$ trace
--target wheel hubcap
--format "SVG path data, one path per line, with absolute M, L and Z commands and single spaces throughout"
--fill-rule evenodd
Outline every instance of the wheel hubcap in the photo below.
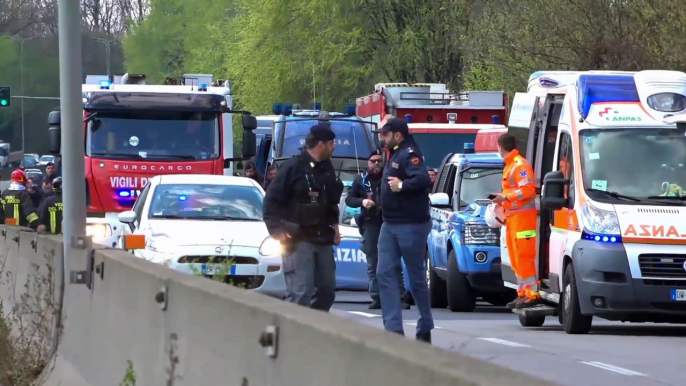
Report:
M 565 287 L 563 301 L 564 299 L 564 309 L 567 314 L 570 310 L 571 296 L 571 285 L 567 284 Z

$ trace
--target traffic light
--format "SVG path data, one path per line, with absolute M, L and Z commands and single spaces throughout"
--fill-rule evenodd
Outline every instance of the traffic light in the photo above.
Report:
M 11 105 L 11 88 L 6 86 L 0 86 L 0 107 L 10 107 Z

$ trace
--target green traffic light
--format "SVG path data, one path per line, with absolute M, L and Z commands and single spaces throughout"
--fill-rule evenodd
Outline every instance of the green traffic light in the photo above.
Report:
M 0 105 L 5 106 L 8 104 L 7 100 L 3 100 L 5 99 L 1 100 L 0 101 Z

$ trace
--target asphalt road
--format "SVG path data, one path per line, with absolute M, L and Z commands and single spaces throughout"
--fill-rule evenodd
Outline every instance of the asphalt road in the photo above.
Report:
M 517 316 L 500 307 L 490 306 L 484 303 L 480 305 L 474 313 L 453 313 L 446 309 L 433 309 L 436 328 L 431 335 L 435 346 L 501 365 L 539 378 L 553 381 L 561 385 L 578 386 L 604 386 L 615 385 L 630 386 L 657 385 L 686 386 L 683 364 L 686 357 L 686 326 L 650 324 L 624 324 L 595 319 L 591 333 L 587 335 L 569 335 L 564 333 L 556 317 L 549 317 L 542 328 L 525 328 L 520 325 Z M 367 293 L 339 292 L 332 313 L 368 325 L 383 328 L 380 310 L 367 310 L 369 298 Z M 415 307 L 403 312 L 406 327 L 405 336 L 413 339 L 418 315 Z

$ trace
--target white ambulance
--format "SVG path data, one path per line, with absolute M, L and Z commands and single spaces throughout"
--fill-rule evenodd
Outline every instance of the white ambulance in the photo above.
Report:
M 558 315 L 566 333 L 581 334 L 589 332 L 594 316 L 614 321 L 686 323 L 686 167 L 686 73 L 670 71 L 612 72 L 593 71 L 589 72 L 538 72 L 531 76 L 527 93 L 517 93 L 507 129 L 518 138 L 518 149 L 533 165 L 536 177 L 538 216 L 538 268 L 545 305 L 523 311 L 517 310 L 522 326 L 542 326 L 547 315 Z M 502 244 L 502 274 L 507 286 L 516 289 L 516 281 L 503 238 Z

